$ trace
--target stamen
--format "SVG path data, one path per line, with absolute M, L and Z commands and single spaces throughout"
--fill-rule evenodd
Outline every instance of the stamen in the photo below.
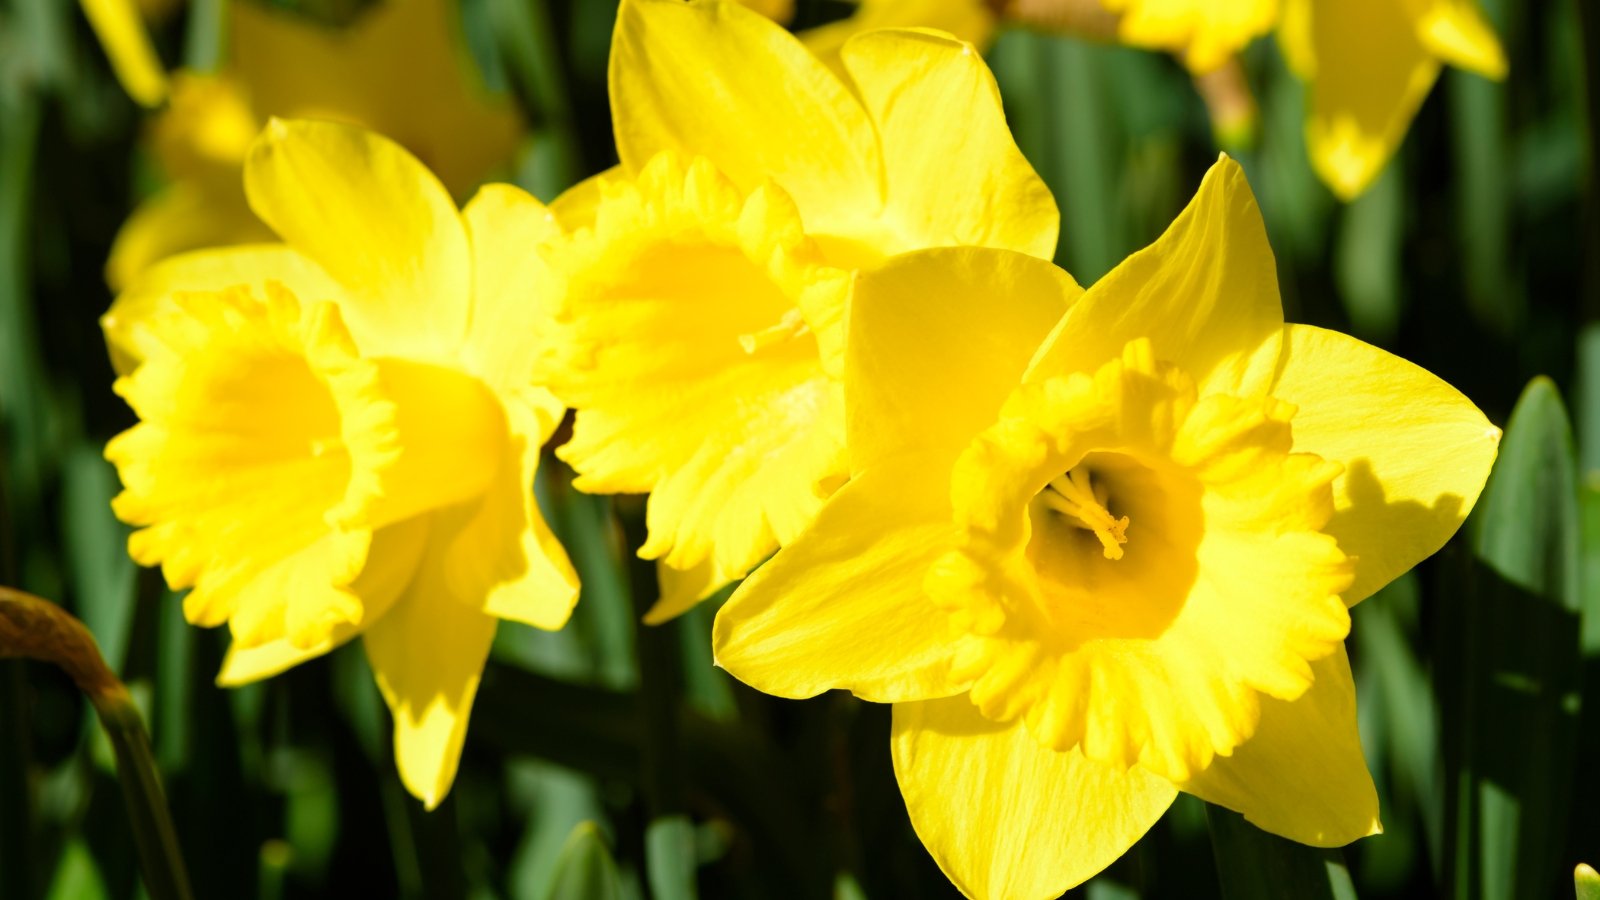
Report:
M 756 332 L 739 336 L 738 341 L 746 354 L 754 354 L 760 350 L 788 339 L 802 336 L 809 332 L 809 327 L 802 317 L 799 309 L 789 309 L 776 325 Z
M 1065 475 L 1052 480 L 1041 496 L 1048 507 L 1070 518 L 1076 526 L 1093 532 L 1102 545 L 1105 558 L 1118 561 L 1124 555 L 1121 545 L 1127 542 L 1126 531 L 1130 521 L 1127 515 L 1117 519 L 1107 510 L 1108 490 L 1104 483 L 1094 481 L 1083 467 L 1076 467 Z

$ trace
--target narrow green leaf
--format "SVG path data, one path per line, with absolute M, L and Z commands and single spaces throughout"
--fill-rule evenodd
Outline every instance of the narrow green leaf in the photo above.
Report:
M 227 50 L 228 5 L 224 0 L 190 0 L 188 18 L 184 44 L 184 65 L 187 69 L 200 72 L 215 72 L 224 64 Z
M 1582 658 L 1582 696 L 1600 698 L 1600 325 L 1590 324 L 1580 334 L 1577 350 L 1577 390 L 1575 413 L 1579 445 L 1582 577 L 1582 628 L 1580 643 Z M 1600 819 L 1582 815 L 1573 817 L 1567 843 L 1570 859 L 1591 853 L 1600 843 Z M 1592 705 L 1580 719 L 1578 759 L 1600 759 L 1600 713 Z M 1573 810 L 1600 808 L 1600 779 L 1580 778 L 1574 786 Z
M 1450 104 L 1452 133 L 1451 146 L 1457 171 L 1451 180 L 1456 192 L 1456 222 L 1461 252 L 1462 282 L 1469 310 L 1481 324 L 1510 337 L 1526 314 L 1526 302 L 1518 281 L 1511 278 L 1510 233 L 1514 219 L 1511 210 L 1511 168 L 1508 148 L 1509 92 L 1506 86 L 1472 73 L 1450 68 L 1443 79 Z M 1501 34 L 1507 20 L 1506 8 L 1512 4 L 1491 0 L 1483 8 Z
M 1341 220 L 1335 250 L 1335 274 L 1343 304 L 1356 334 L 1364 338 L 1382 343 L 1390 342 L 1398 330 L 1404 309 L 1404 294 L 1400 286 L 1406 198 L 1402 167 L 1390 165 L 1368 191 L 1348 206 Z
M 558 862 L 574 829 L 603 815 L 600 793 L 594 780 L 566 768 L 531 759 L 515 759 L 507 762 L 508 794 L 514 809 L 528 824 L 507 868 L 508 894 L 517 900 L 538 900 L 547 896 L 553 888 L 558 874 Z
M 62 854 L 47 896 L 47 900 L 104 900 L 108 895 L 106 887 L 92 854 L 83 841 L 76 838 L 68 842 Z
M 840 872 L 835 879 L 833 896 L 834 900 L 868 900 L 867 895 L 855 877 L 850 872 Z
M 1576 866 L 1574 874 L 1574 881 L 1576 900 L 1600 900 L 1600 873 L 1584 862 Z
M 697 900 L 696 873 L 695 829 L 691 820 L 685 815 L 673 815 L 655 819 L 647 828 L 645 837 L 647 878 L 652 896 L 657 900 Z
M 121 672 L 135 607 L 136 568 L 126 550 L 128 530 L 110 513 L 110 501 L 118 490 L 117 476 L 96 447 L 81 443 L 66 457 L 62 473 L 62 498 L 63 542 L 71 572 L 75 612 L 95 638 L 110 669 Z
M 1240 814 L 1208 804 L 1206 814 L 1224 900 L 1272 900 L 1289 897 L 1299 900 L 1353 900 L 1357 897 L 1340 850 L 1309 847 L 1263 831 L 1248 823 Z
M 622 880 L 599 827 L 594 822 L 583 822 L 576 827 L 568 839 L 556 863 L 556 875 L 549 893 L 545 895 L 545 900 L 622 900 Z
M 1550 895 L 1565 843 L 1575 757 L 1579 687 L 1579 520 L 1576 465 L 1571 428 L 1558 391 L 1548 379 L 1538 378 L 1524 392 L 1509 420 L 1498 462 L 1475 513 L 1472 535 L 1475 560 L 1459 605 L 1443 618 L 1438 662 L 1442 741 L 1446 777 L 1444 871 L 1452 897 L 1497 900 Z

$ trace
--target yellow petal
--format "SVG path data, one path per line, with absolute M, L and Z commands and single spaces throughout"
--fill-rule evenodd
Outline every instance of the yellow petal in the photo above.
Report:
M 150 125 L 149 146 L 167 176 L 176 180 L 204 177 L 218 181 L 232 189 L 243 203 L 241 167 L 262 126 L 242 85 L 229 76 L 180 70 L 173 79 L 169 103 Z
M 1240 166 L 1225 156 L 1208 171 L 1195 197 L 1156 243 L 1132 255 L 1089 289 L 1045 344 L 1030 371 L 1029 380 L 1070 372 L 1089 372 L 1121 354 L 1128 341 L 1148 337 L 1157 359 L 1177 365 L 1195 379 L 1202 393 L 1249 393 L 1262 374 L 1251 366 L 1262 343 L 1278 340 L 1283 322 L 1275 264 L 1259 209 Z
M 548 313 L 547 296 L 557 288 L 552 283 L 548 259 L 546 247 L 565 237 L 550 210 L 529 194 L 511 185 L 496 184 L 483 187 L 462 212 L 472 247 L 474 286 L 466 353 L 476 372 L 492 384 L 520 388 L 532 383 L 535 333 Z
M 324 119 L 361 124 L 402 144 L 428 165 L 457 197 L 464 197 L 495 168 L 507 165 L 523 136 L 525 124 L 509 95 L 489 93 L 466 52 L 459 3 L 454 0 L 398 0 L 367 5 L 358 19 L 346 28 L 328 28 L 303 13 L 266 3 L 230 3 L 228 69 L 247 89 L 259 115 Z
M 603 185 L 626 180 L 628 176 L 619 165 L 587 178 L 568 188 L 550 204 L 550 211 L 562 227 L 570 232 L 594 226 L 596 212 L 603 196 Z
M 968 245 L 1011 249 L 1049 260 L 1054 255 L 1060 216 L 1049 190 L 1018 149 L 1008 127 L 998 88 L 982 57 L 968 44 L 931 31 L 885 31 L 868 32 L 851 39 L 842 49 L 842 61 L 876 127 L 882 150 L 887 183 L 886 224 L 899 236 L 904 248 Z
M 166 259 L 143 272 L 126 291 L 119 295 L 101 321 L 114 367 L 119 374 L 127 374 L 145 356 L 141 347 L 151 340 L 160 341 L 151 331 L 162 318 L 180 312 L 173 301 L 177 292 L 218 292 L 232 287 L 277 282 L 299 298 L 332 298 L 340 292 L 337 284 L 312 261 L 287 246 L 272 244 L 190 252 Z
M 794 0 L 738 0 L 745 6 L 779 23 L 786 23 L 792 18 L 794 11 Z
M 662 624 L 688 611 L 700 602 L 710 597 L 728 583 L 719 580 L 714 566 L 709 559 L 690 569 L 680 569 L 658 562 L 657 571 L 660 596 L 642 618 L 645 623 L 651 625 Z
M 890 701 L 948 696 L 966 688 L 947 677 L 953 635 L 944 616 L 923 593 L 922 580 L 929 566 L 955 539 L 949 514 L 948 461 L 924 456 L 891 459 L 849 481 L 826 505 L 812 526 L 749 577 L 717 614 L 713 639 L 716 662 L 737 678 L 766 693 L 793 698 L 809 697 L 834 688 L 844 688 L 867 700 Z
M 1253 39 L 1268 32 L 1277 20 L 1279 0 L 1231 0 L 1227 3 L 1208 0 L 1101 0 L 1106 9 L 1122 14 L 1118 26 L 1118 38 L 1131 45 L 1175 52 L 1193 72 L 1202 73 L 1213 70 L 1238 53 Z
M 943 31 L 983 51 L 989 47 L 995 30 L 995 14 L 988 4 L 979 0 L 863 0 L 854 14 L 844 19 L 804 31 L 799 36 L 810 50 L 830 65 L 837 66 L 840 49 L 855 35 L 879 29 L 919 28 Z
M 557 452 L 579 472 L 578 489 L 594 492 L 652 492 L 648 513 L 650 537 L 640 554 L 686 570 L 712 557 L 719 584 L 737 579 L 807 524 L 844 473 L 842 387 L 824 372 L 820 349 L 824 337 L 842 341 L 843 321 L 818 324 L 807 291 L 829 290 L 830 303 L 842 309 L 847 283 L 820 265 L 792 204 L 775 185 L 744 195 L 703 160 L 686 165 L 664 154 L 632 181 L 616 184 L 598 209 L 595 228 L 580 231 L 560 256 L 566 284 L 540 369 L 555 394 L 577 410 L 572 439 Z
M 1399 145 L 1411 121 L 1438 75 L 1440 64 L 1423 42 L 1405 4 L 1386 0 L 1343 0 L 1312 4 L 1309 28 L 1316 75 L 1310 86 L 1310 112 L 1306 130 L 1313 167 L 1338 196 L 1348 201 L 1364 191 L 1382 170 Z
M 431 810 L 448 794 L 455 778 L 470 713 L 498 620 L 473 608 L 471 601 L 452 595 L 444 569 L 439 542 L 431 539 L 412 584 L 383 618 L 365 632 L 364 643 L 377 683 L 394 717 L 394 753 L 403 784 Z
M 465 231 L 452 199 L 436 178 L 410 153 L 388 139 L 356 127 L 323 122 L 273 120 L 255 144 L 246 163 L 245 184 L 251 207 L 289 244 L 315 260 L 344 287 L 343 311 L 353 334 L 368 353 L 428 358 L 446 355 L 458 346 L 467 323 L 471 275 L 471 256 Z
M 1295 701 L 1264 699 L 1257 733 L 1229 757 L 1217 757 L 1209 768 L 1178 787 L 1205 800 L 1243 813 L 1255 826 L 1305 844 L 1323 847 L 1341 846 L 1359 838 L 1381 832 L 1376 791 L 1365 762 L 1357 727 L 1355 688 L 1344 649 L 1312 664 L 1316 679 L 1310 690 Z
M 1422 41 L 1444 62 L 1499 80 L 1507 74 L 1507 61 L 1499 41 L 1475 0 L 1434 0 L 1418 22 Z
M 1336 538 L 1343 552 L 1356 558 L 1356 581 L 1343 595 L 1347 604 L 1358 602 L 1439 549 L 1460 526 L 1479 496 L 1497 451 L 1500 433 L 1465 396 L 1425 370 L 1355 338 L 1310 326 L 1291 325 L 1286 328 L 1285 352 L 1271 394 L 1299 407 L 1292 424 L 1295 448 L 1344 465 L 1345 472 L 1334 484 L 1335 514 L 1324 530 Z
M 543 445 L 561 422 L 565 407 L 543 388 L 524 387 L 520 390 L 504 390 L 501 395 L 510 437 L 493 479 L 476 503 L 438 513 L 440 540 L 449 541 L 445 565 L 452 595 L 497 618 L 514 620 L 549 631 L 564 626 L 578 598 L 578 581 L 565 552 L 546 524 L 531 491 Z
M 155 107 L 165 99 L 167 92 L 166 74 L 134 3 L 130 0 L 80 0 L 83 10 L 104 49 L 120 82 L 131 97 L 144 107 Z
M 853 470 L 860 471 L 887 457 L 914 450 L 946 449 L 955 454 L 992 422 L 1043 339 L 1082 292 L 1069 275 L 1052 264 L 1013 252 L 973 248 L 942 248 L 901 255 L 877 270 L 858 275 L 851 301 L 852 330 L 847 352 L 846 384 L 849 444 Z
M 236 643 L 229 648 L 217 679 L 219 687 L 236 687 L 271 677 L 308 660 L 324 655 L 366 630 L 387 612 L 412 578 L 429 532 L 429 518 L 417 517 L 374 532 L 366 566 L 349 589 L 363 601 L 360 621 L 339 624 L 324 638 L 301 648 L 283 637 L 249 648 Z
M 882 166 L 870 120 L 842 82 L 794 37 L 773 22 L 736 4 L 703 0 L 625 0 L 619 13 L 613 39 L 609 78 L 616 143 L 624 167 L 635 173 L 662 150 L 709 158 L 743 190 L 752 190 L 771 177 L 795 199 L 810 231 L 848 231 L 855 222 L 875 218 L 882 205 Z
M 964 695 L 929 702 L 895 704 L 891 742 L 895 771 L 915 830 L 946 875 L 968 897 L 978 900 L 1048 900 L 1091 878 L 1120 857 L 1159 819 L 1177 795 L 1170 783 L 1136 768 L 1126 770 L 1089 761 L 1079 753 L 1050 751 L 1037 744 L 1020 723 L 997 723 L 983 717 Z
M 114 291 L 123 291 L 155 263 L 182 252 L 203 248 L 273 241 L 274 233 L 249 209 L 236 171 L 235 177 L 226 181 L 219 179 L 195 179 L 178 181 L 141 203 L 120 228 L 114 240 L 106 266 L 106 280 Z
M 1280 49 L 1284 56 L 1285 62 L 1290 71 L 1303 81 L 1309 81 L 1314 78 L 1316 69 L 1315 47 L 1312 35 L 1312 19 L 1315 0 L 1284 0 L 1277 35 Z

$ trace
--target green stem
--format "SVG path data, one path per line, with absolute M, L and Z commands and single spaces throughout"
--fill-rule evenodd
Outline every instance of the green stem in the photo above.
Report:
M 634 552 L 645 543 L 646 529 L 642 508 L 618 512 L 629 552 L 630 585 L 634 609 L 635 647 L 640 675 L 639 716 L 643 726 L 643 781 L 652 819 L 679 813 L 685 808 L 679 723 L 682 683 L 676 620 L 652 627 L 642 623 L 643 615 L 657 600 L 659 593 L 655 561 L 638 559 Z
M 149 896 L 154 900 L 191 900 L 192 892 L 149 739 L 141 717 L 125 686 L 108 668 L 94 640 L 82 623 L 57 605 L 20 591 L 0 587 L 0 660 L 11 658 L 35 659 L 55 665 L 68 675 L 93 705 L 116 753 L 118 779 L 121 783 Z M 16 761 L 0 759 L 10 770 Z M 24 890 L 15 895 L 28 898 L 32 892 Z M 17 729 L 26 735 L 27 727 Z
M 453 792 L 434 811 L 428 812 L 420 802 L 408 796 L 403 799 L 410 828 L 423 895 L 430 900 L 464 900 L 467 892 L 455 797 Z
M 148 892 L 153 900 L 191 900 L 192 891 L 150 742 L 141 718 L 129 695 L 119 684 L 118 689 L 91 699 L 115 751 L 118 775 L 122 786 Z
M 1584 254 L 1584 290 L 1581 305 L 1584 318 L 1589 321 L 1600 319 L 1600 257 L 1596 251 L 1600 251 L 1600 11 L 1591 0 L 1577 0 L 1576 5 L 1580 25 L 1584 78 L 1584 122 L 1586 127 L 1588 171 L 1584 187 L 1585 213 L 1585 244 L 1590 252 Z

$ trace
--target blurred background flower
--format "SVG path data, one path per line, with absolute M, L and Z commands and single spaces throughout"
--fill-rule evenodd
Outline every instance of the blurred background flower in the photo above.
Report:
M 457 8 L 448 0 L 398 0 L 374 6 L 343 26 L 320 21 L 304 12 L 268 8 L 250 0 L 230 0 L 225 9 L 227 57 L 216 72 L 176 71 L 170 81 L 169 102 L 149 126 L 150 148 L 168 184 L 140 204 L 117 235 L 106 267 L 107 281 L 117 291 L 152 263 L 182 250 L 271 240 L 271 233 L 246 206 L 241 179 L 244 152 L 268 117 L 311 117 L 367 126 L 398 141 L 424 161 L 459 199 L 496 170 L 506 170 L 523 133 L 524 120 L 508 97 L 491 93 L 471 66 L 462 43 Z

